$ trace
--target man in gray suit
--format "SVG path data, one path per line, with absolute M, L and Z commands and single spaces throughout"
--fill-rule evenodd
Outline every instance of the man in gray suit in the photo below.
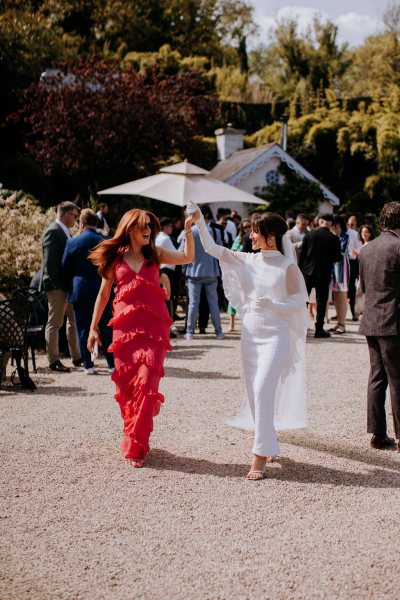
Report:
M 57 209 L 57 219 L 45 230 L 42 242 L 42 273 L 39 290 L 45 290 L 47 294 L 49 311 L 45 333 L 47 354 L 50 368 L 57 372 L 67 372 L 71 370 L 61 363 L 59 353 L 59 330 L 63 323 L 65 314 L 67 317 L 67 339 L 72 360 L 75 367 L 82 363 L 77 338 L 74 314 L 72 305 L 67 303 L 67 290 L 68 286 L 63 277 L 62 258 L 67 241 L 71 236 L 70 229 L 74 224 L 79 215 L 79 208 L 72 202 L 62 202 Z
M 373 448 L 382 449 L 396 445 L 395 440 L 387 436 L 387 428 L 385 407 L 386 391 L 389 385 L 393 416 L 395 435 L 398 441 L 397 449 L 400 453 L 400 202 L 390 202 L 383 207 L 380 216 L 381 235 L 362 248 L 359 255 L 360 265 L 360 279 L 362 290 L 365 294 L 365 305 L 359 332 L 367 337 L 370 359 L 370 371 L 368 385 L 368 432 L 373 434 L 370 443 Z

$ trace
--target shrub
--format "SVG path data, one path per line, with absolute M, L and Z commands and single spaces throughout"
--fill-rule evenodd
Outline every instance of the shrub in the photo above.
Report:
M 12 289 L 20 286 L 28 285 L 32 275 L 41 267 L 41 240 L 44 230 L 55 218 L 54 209 L 49 209 L 45 212 L 42 211 L 33 197 L 21 191 L 0 190 L 0 287 L 3 291 Z

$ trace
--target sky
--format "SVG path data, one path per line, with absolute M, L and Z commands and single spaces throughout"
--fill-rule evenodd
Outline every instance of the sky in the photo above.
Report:
M 338 37 L 339 44 L 346 42 L 352 47 L 360 45 L 367 36 L 377 34 L 382 28 L 382 15 L 385 9 L 390 3 L 397 4 L 400 0 L 299 0 L 248 0 L 254 7 L 254 17 L 260 28 L 260 32 L 258 38 L 251 41 L 251 46 L 261 42 L 266 43 L 268 39 L 267 34 L 273 28 L 276 18 L 285 18 L 297 16 L 300 31 L 304 30 L 312 21 L 314 14 L 320 14 L 324 20 L 329 19 L 339 26 Z

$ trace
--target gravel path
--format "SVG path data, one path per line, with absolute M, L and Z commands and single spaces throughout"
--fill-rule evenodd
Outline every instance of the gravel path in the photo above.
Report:
M 88 377 L 76 368 L 70 375 L 56 374 L 47 369 L 45 356 L 39 356 L 38 390 L 34 393 L 16 392 L 7 381 L 1 392 L 2 455 L 3 463 L 1 600 L 40 600 L 223 599 L 236 600 L 342 599 L 395 600 L 399 597 L 400 563 L 398 552 L 399 522 L 400 455 L 395 452 L 371 450 L 365 428 L 365 396 L 368 362 L 366 343 L 349 324 L 350 333 L 327 340 L 310 339 L 307 346 L 310 429 L 280 433 L 282 455 L 268 470 L 268 480 L 248 483 L 244 478 L 250 458 L 251 434 L 225 426 L 224 419 L 239 404 L 244 389 L 240 371 L 239 334 L 231 334 L 222 342 L 209 335 L 175 342 L 166 364 L 166 375 L 161 388 L 167 399 L 156 422 L 146 469 L 134 470 L 121 456 L 118 449 L 121 429 L 118 407 L 113 398 L 113 386 L 102 360 L 98 376 Z

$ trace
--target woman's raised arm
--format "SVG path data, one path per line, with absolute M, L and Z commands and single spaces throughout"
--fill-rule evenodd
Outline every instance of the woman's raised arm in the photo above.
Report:
M 193 213 L 193 218 L 198 228 L 200 238 L 204 248 L 207 253 L 216 258 L 222 263 L 233 265 L 243 264 L 246 259 L 246 253 L 234 251 L 217 244 L 212 237 L 208 229 L 203 216 L 198 206 L 196 212 Z
M 185 243 L 183 252 L 169 250 L 162 247 L 157 247 L 158 255 L 161 263 L 166 264 L 180 265 L 192 263 L 195 258 L 195 250 L 193 237 L 191 229 L 193 221 L 193 216 L 191 215 L 186 218 L 184 230 L 185 236 Z

